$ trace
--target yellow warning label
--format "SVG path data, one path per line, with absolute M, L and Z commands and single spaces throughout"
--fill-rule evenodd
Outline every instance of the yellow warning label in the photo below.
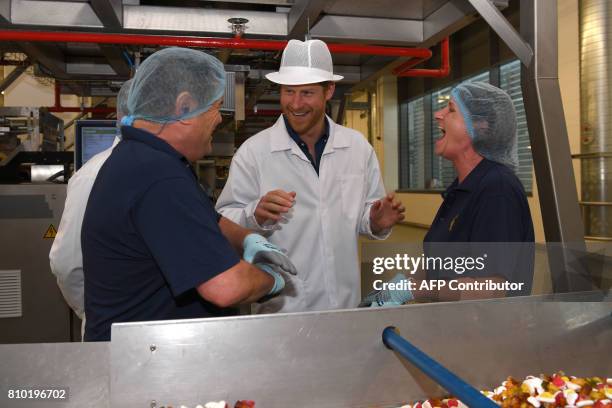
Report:
M 48 228 L 43 237 L 43 238 L 48 239 L 52 239 L 56 237 L 57 233 L 57 231 L 55 227 L 54 227 L 52 223 Z

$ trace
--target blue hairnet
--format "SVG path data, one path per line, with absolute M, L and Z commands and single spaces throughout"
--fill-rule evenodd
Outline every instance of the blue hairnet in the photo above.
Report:
M 505 165 L 514 170 L 518 167 L 518 160 L 516 126 L 516 115 L 513 103 L 509 95 L 504 91 L 490 84 L 481 82 L 468 82 L 457 85 L 451 92 L 451 96 L 461 112 L 469 135 L 475 150 L 485 158 Z
M 136 118 L 154 122 L 165 123 L 194 117 L 208 110 L 218 100 L 224 95 L 226 78 L 224 66 L 218 59 L 201 51 L 190 49 L 173 47 L 160 50 L 148 57 L 139 67 L 132 81 L 128 99 L 128 107 L 129 115 L 123 118 L 122 123 L 130 126 Z M 177 97 L 182 93 L 189 93 L 191 106 L 186 106 L 177 113 L 176 105 Z
M 116 106 L 116 112 L 118 120 L 121 120 L 122 117 L 128 115 L 128 111 L 127 102 L 129 93 L 129 89 L 132 83 L 132 79 L 128 79 L 130 80 L 125 81 L 121 87 L 117 95 Z

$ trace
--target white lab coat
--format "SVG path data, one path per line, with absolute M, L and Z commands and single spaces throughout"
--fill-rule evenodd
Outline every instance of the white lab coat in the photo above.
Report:
M 330 133 L 320 163 L 319 177 L 310 162 L 288 133 L 281 116 L 273 126 L 249 138 L 233 157 L 227 182 L 217 202 L 217 210 L 224 216 L 241 225 L 258 231 L 279 247 L 286 249 L 298 272 L 281 295 L 255 307 L 255 312 L 260 313 L 309 311 L 356 307 L 361 299 L 360 268 L 358 257 L 358 234 L 364 234 L 376 239 L 385 239 L 391 230 L 376 236 L 371 233 L 369 216 L 371 204 L 385 195 L 377 158 L 371 146 L 359 132 L 336 124 L 328 118 L 330 125 Z M 296 203 L 284 220 L 274 225 L 259 226 L 254 217 L 254 211 L 260 199 L 268 192 L 277 189 L 296 192 Z
M 69 181 L 67 189 L 67 196 L 60 224 L 49 255 L 51 270 L 57 279 L 58 285 L 67 303 L 83 322 L 83 328 L 85 323 L 84 304 L 84 285 L 83 264 L 81 242 L 81 232 L 84 215 L 90 193 L 99 170 L 111 154 L 113 149 L 121 139 L 115 138 L 112 146 L 94 156 L 73 175 Z

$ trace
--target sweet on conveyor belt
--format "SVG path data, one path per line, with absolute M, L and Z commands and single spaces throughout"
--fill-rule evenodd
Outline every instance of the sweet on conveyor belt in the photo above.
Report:
M 229 405 L 224 401 L 217 402 L 208 402 L 203 405 L 197 405 L 193 408 L 229 408 Z M 234 408 L 255 408 L 255 402 L 248 400 L 240 400 L 235 403 Z M 167 406 L 162 406 L 159 408 L 191 408 L 184 405 L 169 405 Z
M 560 372 L 551 376 L 542 376 L 538 377 L 528 376 L 524 381 L 518 381 L 510 377 L 499 386 L 492 391 L 482 391 L 483 394 L 503 408 L 612 408 L 612 378 L 603 379 L 602 377 L 576 378 Z M 468 408 L 461 401 L 451 398 L 446 399 L 431 399 L 411 405 L 404 405 L 400 408 Z
M 560 372 L 550 376 L 541 375 L 540 377 L 528 376 L 522 382 L 510 377 L 499 386 L 492 391 L 485 390 L 480 392 L 503 408 L 612 408 L 612 378 L 594 377 L 582 378 L 567 376 Z M 398 408 L 469 408 L 456 398 L 437 399 L 433 398 L 422 402 L 403 405 Z M 230 408 L 224 400 L 219 402 L 209 402 L 203 405 L 198 405 L 193 408 Z M 234 408 L 255 408 L 255 401 L 242 400 L 235 403 Z M 191 408 L 183 405 L 160 407 L 162 408 Z

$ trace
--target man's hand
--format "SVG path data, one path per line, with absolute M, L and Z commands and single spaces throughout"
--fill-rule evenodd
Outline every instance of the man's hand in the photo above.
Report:
M 258 234 L 250 234 L 244 239 L 243 246 L 243 259 L 252 264 L 256 264 L 260 263 L 273 265 L 278 267 L 285 272 L 293 275 L 297 275 L 297 270 L 291 261 L 283 251 L 271 243 L 265 238 Z
M 254 214 L 256 221 L 260 226 L 264 226 L 268 221 L 277 222 L 281 219 L 283 214 L 288 212 L 295 202 L 296 192 L 286 192 L 282 190 L 275 190 L 267 193 L 262 197 L 256 207 Z
M 373 203 L 370 210 L 370 224 L 372 232 L 376 234 L 386 229 L 390 228 L 398 222 L 404 219 L 405 208 L 400 201 L 396 200 L 394 193 L 388 193 L 384 198 Z

